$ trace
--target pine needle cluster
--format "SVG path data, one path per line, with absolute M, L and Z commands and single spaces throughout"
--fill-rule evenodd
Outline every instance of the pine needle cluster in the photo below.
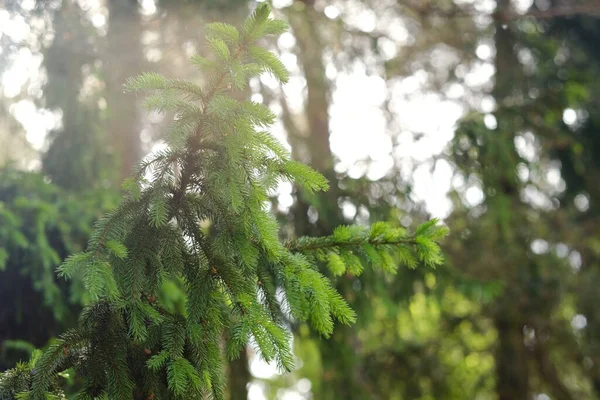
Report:
M 281 181 L 291 181 L 312 192 L 328 189 L 327 179 L 309 167 L 291 159 L 287 149 L 265 130 L 274 122 L 275 116 L 264 104 L 233 99 L 231 92 L 244 89 L 250 79 L 266 71 L 285 84 L 289 74 L 277 56 L 256 44 L 262 37 L 284 33 L 286 23 L 269 18 L 269 7 L 260 5 L 240 29 L 218 22 L 206 26 L 208 44 L 214 55 L 210 59 L 198 56 L 192 59 L 208 80 L 203 86 L 150 73 L 128 81 L 127 90 L 152 92 L 145 102 L 149 109 L 173 112 L 176 117 L 167 138 L 168 148 L 141 164 L 135 176 L 124 183 L 127 195 L 113 212 L 98 221 L 85 252 L 70 256 L 59 269 L 60 276 L 82 279 L 94 302 L 83 313 L 78 327 L 64 334 L 27 368 L 22 365 L 0 377 L 0 399 L 12 397 L 34 400 L 59 398 L 55 388 L 58 373 L 71 367 L 86 383 L 77 399 L 224 399 L 226 359 L 234 359 L 251 342 L 265 361 L 274 362 L 284 371 L 294 368 L 287 321 L 306 321 L 326 338 L 333 332 L 335 320 L 350 325 L 357 316 L 318 268 L 319 263 L 327 264 L 333 275 L 359 274 L 368 263 L 394 273 L 399 261 L 413 268 L 420 262 L 433 266 L 442 262 L 437 242 L 447 231 L 434 220 L 419 227 L 413 234 L 380 222 L 370 228 L 350 226 L 337 228 L 332 236 L 281 241 L 275 217 L 268 211 L 269 197 Z M 186 305 L 184 312 L 171 311 L 158 300 L 163 281 L 177 278 L 185 283 Z M 21 380 L 19 372 L 29 374 Z

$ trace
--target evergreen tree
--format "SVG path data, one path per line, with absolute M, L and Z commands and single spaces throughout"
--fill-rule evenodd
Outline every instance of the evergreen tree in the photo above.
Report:
M 275 118 L 264 104 L 235 100 L 231 91 L 242 90 L 250 78 L 267 71 L 284 84 L 288 73 L 276 56 L 257 45 L 263 36 L 283 33 L 287 24 L 269 18 L 269 7 L 261 4 L 239 30 L 224 23 L 207 25 L 207 42 L 214 55 L 210 58 L 195 56 L 192 60 L 206 76 L 204 87 L 149 72 L 128 82 L 127 89 L 154 92 L 145 101 L 149 109 L 175 112 L 176 118 L 168 136 L 168 148 L 141 164 L 135 176 L 123 184 L 128 193 L 117 208 L 98 222 L 85 252 L 70 256 L 59 269 L 60 276 L 81 278 L 94 301 L 81 315 L 78 327 L 63 334 L 40 358 L 7 371 L 0 379 L 0 398 L 45 399 L 62 397 L 57 382 L 59 373 L 71 368 L 85 380 L 85 388 L 77 398 L 150 399 L 225 397 L 224 358 L 236 358 L 249 341 L 267 362 L 275 361 L 282 370 L 289 370 L 294 366 L 286 320 L 306 321 L 325 338 L 331 335 L 335 319 L 346 325 L 357 319 L 353 311 L 316 266 L 325 263 L 333 275 L 360 274 L 368 263 L 393 273 L 400 261 L 412 267 L 419 261 L 432 267 L 442 262 L 437 242 L 448 232 L 433 219 L 417 228 L 414 233 L 379 222 L 370 227 L 340 226 L 330 236 L 280 240 L 277 221 L 267 208 L 269 195 L 281 180 L 293 181 L 309 192 L 327 190 L 327 179 L 309 167 L 292 160 L 286 149 L 264 130 Z M 162 305 L 158 295 L 162 283 L 175 277 L 184 281 L 187 299 L 185 309 L 180 313 Z

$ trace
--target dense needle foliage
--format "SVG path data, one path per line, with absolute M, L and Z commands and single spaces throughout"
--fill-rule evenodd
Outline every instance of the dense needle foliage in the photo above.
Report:
M 267 362 L 275 361 L 282 370 L 292 370 L 293 364 L 287 320 L 306 321 L 326 338 L 333 332 L 335 320 L 348 325 L 357 317 L 316 265 L 326 263 L 333 275 L 360 274 L 367 263 L 394 272 L 399 260 L 411 268 L 421 262 L 432 267 L 442 262 L 437 243 L 448 231 L 431 220 L 412 233 L 379 222 L 371 227 L 339 226 L 331 236 L 281 241 L 275 217 L 268 211 L 269 197 L 281 180 L 293 181 L 310 192 L 328 189 L 326 179 L 310 167 L 292 160 L 287 150 L 264 129 L 274 122 L 274 114 L 262 104 L 236 100 L 230 93 L 244 89 L 249 79 L 267 71 L 284 84 L 288 75 L 278 57 L 256 44 L 263 36 L 284 33 L 287 24 L 269 18 L 269 8 L 261 4 L 240 29 L 219 22 L 206 26 L 207 41 L 215 57 L 191 59 L 203 74 L 204 86 L 148 73 L 126 83 L 129 90 L 153 92 L 145 102 L 150 109 L 175 112 L 176 117 L 168 138 L 168 148 L 142 164 L 134 177 L 123 184 L 128 194 L 116 209 L 97 223 L 86 251 L 69 257 L 58 270 L 62 277 L 81 279 L 94 302 L 82 312 L 78 328 L 66 332 L 38 358 L 5 373 L 0 379 L 0 399 L 26 399 L 61 398 L 56 381 L 60 372 L 71 368 L 86 382 L 79 399 L 163 399 L 224 398 L 225 389 L 224 360 L 236 358 L 249 342 Z M 185 284 L 187 300 L 183 314 L 169 309 L 157 299 L 162 282 L 180 278 Z

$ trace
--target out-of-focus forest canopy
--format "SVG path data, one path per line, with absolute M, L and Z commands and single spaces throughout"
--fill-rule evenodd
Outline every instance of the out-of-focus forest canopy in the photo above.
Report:
M 416 400 L 437 399 L 560 400 L 600 398 L 600 98 L 600 2 L 580 0 L 272 0 L 273 14 L 289 23 L 291 30 L 269 44 L 292 74 L 285 87 L 267 76 L 252 80 L 245 96 L 268 106 L 277 114 L 276 134 L 289 144 L 293 157 L 314 167 L 330 180 L 330 191 L 316 195 L 285 184 L 272 196 L 272 206 L 283 226 L 282 237 L 329 234 L 340 224 L 366 224 L 383 219 L 395 226 L 413 227 L 432 216 L 442 218 L 452 231 L 443 247 L 445 264 L 437 269 L 400 267 L 395 275 L 368 268 L 360 277 L 328 275 L 359 316 L 356 325 L 337 327 L 329 340 L 317 335 L 304 324 L 290 322 L 299 369 L 282 376 L 260 361 L 251 348 L 229 366 L 228 394 L 231 399 L 349 399 Z M 59 280 L 54 272 L 64 258 L 84 247 L 94 221 L 117 202 L 121 182 L 147 154 L 162 149 L 162 135 L 171 116 L 144 112 L 141 99 L 122 91 L 126 79 L 147 70 L 200 83 L 204 80 L 187 61 L 202 50 L 203 26 L 217 20 L 238 25 L 257 2 L 241 0 L 3 0 L 0 11 L 0 371 L 28 358 L 33 348 L 42 348 L 75 322 L 80 309 L 91 300 L 79 282 Z M 176 282 L 163 288 L 162 302 L 178 308 L 186 301 Z M 78 390 L 78 377 L 64 375 L 66 394 Z

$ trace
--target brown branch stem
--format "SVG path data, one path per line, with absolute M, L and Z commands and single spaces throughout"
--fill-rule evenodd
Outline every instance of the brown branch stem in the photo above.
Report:
M 336 241 L 333 236 L 326 236 L 328 237 L 314 238 L 310 238 L 310 242 L 304 245 L 297 240 L 293 240 L 286 243 L 284 247 L 293 252 L 313 251 L 321 249 L 336 247 L 356 247 L 367 244 L 375 246 L 408 244 L 415 244 L 416 242 L 415 237 L 407 237 L 393 240 L 381 239 L 377 238 L 365 240 L 363 239 L 359 239 L 347 241 Z

